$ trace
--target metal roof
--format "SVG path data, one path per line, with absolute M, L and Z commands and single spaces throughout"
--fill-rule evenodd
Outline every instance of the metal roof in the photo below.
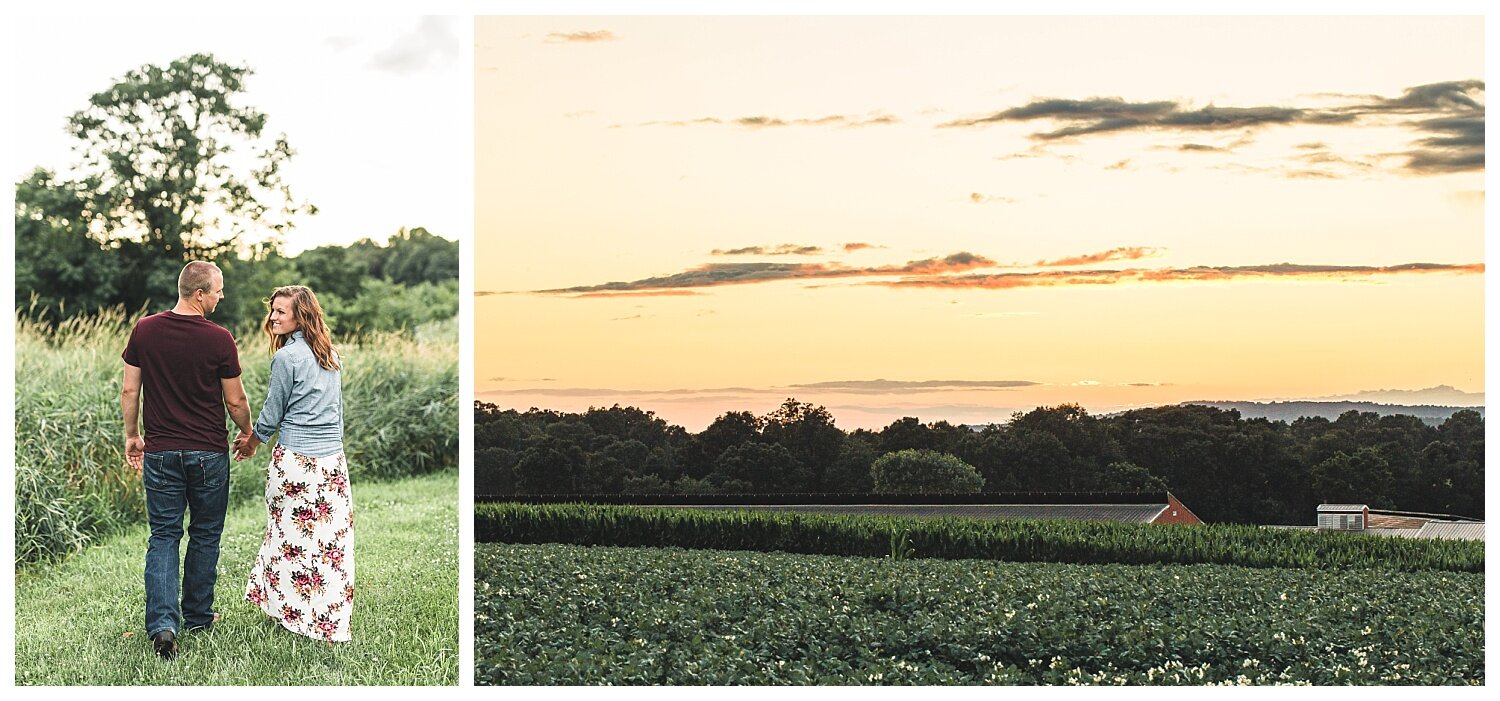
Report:
M 1451 539 L 1484 541 L 1484 522 L 1428 522 L 1417 531 L 1413 537 L 1429 539 Z
M 1317 508 L 1317 512 L 1335 512 L 1358 511 L 1362 511 L 1367 508 L 1367 505 L 1361 504 L 1320 504 Z
M 930 504 L 897 505 L 881 504 L 847 505 L 809 504 L 805 505 L 674 505 L 669 508 L 695 508 L 719 510 L 742 510 L 847 515 L 852 514 L 865 515 L 935 517 L 956 517 L 988 519 L 1079 520 L 1141 523 L 1151 523 L 1169 506 L 1164 503 L 1152 504 L 966 504 L 952 505 Z

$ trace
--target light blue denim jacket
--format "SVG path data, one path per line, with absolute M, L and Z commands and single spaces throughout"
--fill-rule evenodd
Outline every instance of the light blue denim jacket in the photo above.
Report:
M 255 434 L 263 443 L 270 443 L 273 433 L 280 432 L 279 442 L 292 452 L 311 457 L 325 457 L 342 451 L 343 422 L 340 371 L 322 369 L 300 330 L 292 333 L 288 342 L 273 354 L 267 399 L 252 428 Z

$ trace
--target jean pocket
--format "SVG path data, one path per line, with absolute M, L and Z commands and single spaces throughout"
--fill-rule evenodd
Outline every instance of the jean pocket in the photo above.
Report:
M 217 489 L 221 487 L 229 480 L 229 466 L 228 453 L 201 451 L 196 451 L 197 466 L 201 480 L 201 484 L 208 489 Z
M 164 488 L 169 484 L 163 473 L 165 467 L 166 457 L 159 453 L 145 453 L 143 459 L 142 481 L 145 489 L 150 490 L 159 490 Z

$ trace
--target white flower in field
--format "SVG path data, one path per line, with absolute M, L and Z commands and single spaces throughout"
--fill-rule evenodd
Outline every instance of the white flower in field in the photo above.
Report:
M 872 682 L 879 681 L 883 679 L 883 674 L 878 672 L 871 674 L 867 676 L 867 681 Z
M 1005 617 L 1007 621 L 1008 621 L 1014 618 L 1017 612 L 1013 610 L 1007 610 L 1005 613 Z
M 617 617 L 612 617 L 610 620 L 611 625 L 613 626 L 618 624 L 620 619 Z
M 1361 630 L 1361 635 L 1369 635 L 1374 631 L 1371 627 L 1367 625 Z
M 1279 597 L 1281 601 L 1285 601 L 1288 600 L 1288 595 L 1284 592 L 1282 592 Z
M 582 573 L 578 573 L 576 578 L 580 581 L 586 581 L 587 579 L 587 575 Z
M 1029 609 L 1033 609 L 1037 608 L 1035 602 L 1030 602 L 1026 604 L 1026 608 Z

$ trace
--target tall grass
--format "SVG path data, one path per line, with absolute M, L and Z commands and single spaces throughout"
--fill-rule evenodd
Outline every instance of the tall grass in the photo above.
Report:
M 137 316 L 118 309 L 69 319 L 54 328 L 18 313 L 16 320 L 16 566 L 63 556 L 145 519 L 140 479 L 125 463 L 119 398 L 123 369 L 121 354 Z M 412 335 L 369 336 L 358 344 L 338 344 L 344 357 L 345 447 L 354 481 L 426 474 L 457 464 L 457 326 L 452 321 L 431 325 Z M 258 411 L 266 393 L 270 356 L 263 336 L 238 337 L 244 384 L 253 412 Z M 261 495 L 270 452 L 263 449 L 254 459 L 232 465 L 231 500 L 238 501 Z
M 519 544 L 552 543 L 644 547 L 671 547 L 877 557 L 900 552 L 901 558 L 970 559 L 1091 564 L 1222 564 L 1264 568 L 1380 568 L 1405 571 L 1432 570 L 1463 572 L 1484 572 L 1483 542 L 1426 540 L 1284 530 L 1234 524 L 1171 526 L 1093 522 L 1002 520 L 718 511 L 569 504 L 541 505 L 497 503 L 475 505 L 475 541 Z

